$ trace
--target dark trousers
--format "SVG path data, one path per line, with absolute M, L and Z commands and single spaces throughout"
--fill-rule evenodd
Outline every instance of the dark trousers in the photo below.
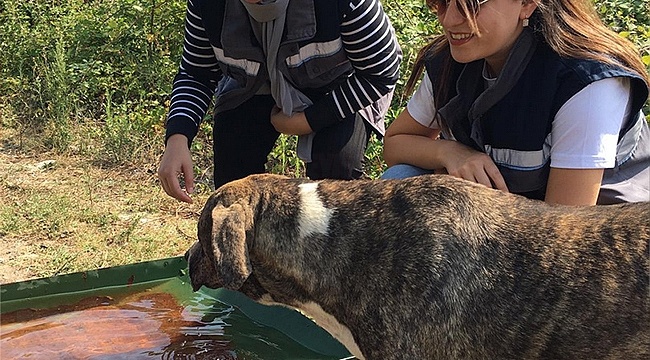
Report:
M 216 115 L 213 128 L 214 172 L 214 182 L 216 188 L 230 181 L 242 178 L 252 174 L 265 172 L 265 165 L 279 135 L 270 122 L 271 109 L 275 103 L 272 97 L 259 95 L 252 98 L 236 108 Z M 306 164 L 307 176 L 312 179 L 356 179 L 362 176 L 364 155 L 371 132 L 371 127 L 358 116 L 354 119 L 346 119 L 317 133 L 313 139 L 312 162 Z

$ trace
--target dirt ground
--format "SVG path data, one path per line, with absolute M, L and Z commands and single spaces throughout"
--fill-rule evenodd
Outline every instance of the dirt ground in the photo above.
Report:
M 30 251 L 30 239 L 18 239 L 14 234 L 8 233 L 4 228 L 0 232 L 0 283 L 6 283 L 29 279 L 36 275 L 31 273 L 28 266 L 24 267 L 19 267 L 10 265 L 15 262 L 28 262 L 38 256 Z M 38 162 L 38 156 L 20 156 L 9 151 L 5 142 L 5 146 L 0 147 L 0 179 L 2 179 L 2 185 L 0 188 L 0 197 L 3 209 L 7 207 L 17 206 L 18 204 L 12 204 L 7 194 L 16 188 L 17 184 L 29 179 L 36 170 L 33 166 Z M 36 181 L 35 176 L 32 181 Z
M 60 274 L 182 255 L 195 240 L 196 220 L 208 191 L 194 196 L 194 204 L 184 204 L 170 198 L 160 189 L 155 172 L 155 165 L 132 167 L 108 168 L 76 155 L 63 155 L 50 152 L 24 152 L 15 142 L 9 130 L 0 128 L 0 283 L 8 283 Z

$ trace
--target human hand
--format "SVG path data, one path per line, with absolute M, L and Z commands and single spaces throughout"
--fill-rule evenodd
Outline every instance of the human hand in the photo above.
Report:
M 158 176 L 161 182 L 161 185 L 167 194 L 176 199 L 188 203 L 192 203 L 192 199 L 189 195 L 194 191 L 194 181 L 193 166 L 190 151 L 188 145 L 188 140 L 186 136 L 179 134 L 175 134 L 169 138 L 158 169 Z M 182 175 L 185 181 L 185 189 L 181 188 L 178 175 Z
M 475 150 L 456 141 L 447 141 L 447 146 L 450 147 L 445 156 L 444 164 L 448 174 L 457 177 L 484 185 L 491 188 L 495 188 L 507 192 L 509 192 L 504 179 L 499 170 L 490 157 L 486 154 Z
M 280 108 L 275 105 L 271 113 L 271 123 L 278 132 L 289 135 L 306 135 L 313 132 L 303 112 L 297 112 L 290 116 L 285 115 Z

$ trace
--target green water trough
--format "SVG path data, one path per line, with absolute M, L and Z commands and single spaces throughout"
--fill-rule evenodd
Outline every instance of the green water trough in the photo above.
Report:
M 284 360 L 282 359 L 352 359 L 346 349 L 326 332 L 297 311 L 278 306 L 263 306 L 236 292 L 220 289 L 215 290 L 203 288 L 194 293 L 188 280 L 186 261 L 181 256 L 165 259 L 0 285 L 0 358 L 22 357 L 51 359 L 61 354 L 57 351 L 83 358 L 108 359 L 193 358 Z M 92 326 L 80 320 L 79 312 L 93 310 L 86 318 L 101 322 L 101 331 L 90 334 Z M 165 329 L 164 340 L 144 338 L 141 329 Z M 176 306 L 156 305 L 161 296 Z M 58 340 L 49 340 L 47 331 L 54 330 Z M 56 346 L 68 337 L 75 340 L 68 344 Z M 124 331 L 124 324 L 129 324 L 129 334 L 116 334 Z M 121 318 L 120 327 L 112 324 Z M 106 344 L 111 350 L 102 349 Z

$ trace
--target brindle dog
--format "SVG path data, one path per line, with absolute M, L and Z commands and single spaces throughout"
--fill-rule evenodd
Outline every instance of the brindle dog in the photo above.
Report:
M 235 289 L 262 303 L 279 303 L 305 311 L 360 359 L 650 359 L 650 296 L 649 281 L 650 203 L 584 207 L 552 206 L 443 175 L 422 176 L 404 180 L 311 181 L 270 175 L 256 175 L 224 185 L 213 194 L 203 209 L 198 226 L 199 241 L 187 252 L 193 289 L 205 287 Z

